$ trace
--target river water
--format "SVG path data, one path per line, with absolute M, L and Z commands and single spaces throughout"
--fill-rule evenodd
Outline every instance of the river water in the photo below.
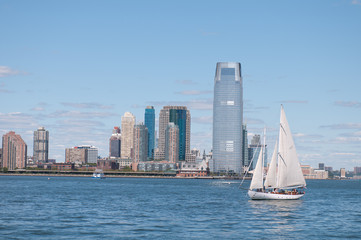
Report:
M 80 177 L 49 177 L 15 176 L 0 176 L 0 239 L 7 239 L 291 239 L 332 239 L 361 238 L 361 180 L 308 180 L 306 194 L 301 200 L 287 201 L 251 201 L 246 195 L 246 191 L 239 189 L 239 181 L 187 179 L 118 178 L 96 179 Z M 246 180 L 244 187 L 250 184 Z

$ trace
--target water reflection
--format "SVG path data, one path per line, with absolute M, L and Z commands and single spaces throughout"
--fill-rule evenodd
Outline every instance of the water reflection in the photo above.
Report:
M 259 232 L 259 228 L 263 228 L 262 232 L 270 234 L 277 234 L 279 237 L 284 238 L 292 237 L 296 231 L 301 231 L 301 226 L 297 224 L 297 220 L 301 218 L 302 212 L 303 201 L 299 200 L 291 201 L 293 200 L 283 201 L 273 200 L 269 201 L 265 200 L 261 200 L 257 201 L 253 200 L 248 201 L 250 212 L 250 214 L 259 219 L 262 225 L 255 224 L 252 229 L 256 232 Z

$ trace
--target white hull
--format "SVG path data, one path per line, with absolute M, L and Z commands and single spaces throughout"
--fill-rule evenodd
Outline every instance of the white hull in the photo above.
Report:
M 105 178 L 104 175 L 100 174 L 93 174 L 93 176 L 91 177 L 95 178 L 104 179 Z
M 253 200 L 295 200 L 300 198 L 305 195 L 303 194 L 290 195 L 288 194 L 279 194 L 268 192 L 267 193 L 263 192 L 258 192 L 249 190 L 248 193 L 249 197 Z

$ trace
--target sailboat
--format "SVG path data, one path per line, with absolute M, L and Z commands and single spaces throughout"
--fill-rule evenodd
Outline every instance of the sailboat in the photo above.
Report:
M 255 168 L 250 186 L 248 192 L 249 197 L 254 200 L 293 200 L 301 198 L 305 194 L 304 189 L 307 186 L 301 168 L 292 136 L 286 116 L 282 104 L 281 106 L 281 112 L 278 147 L 276 142 L 275 147 L 266 177 L 264 182 L 264 167 L 263 158 L 264 150 L 261 148 L 257 163 Z

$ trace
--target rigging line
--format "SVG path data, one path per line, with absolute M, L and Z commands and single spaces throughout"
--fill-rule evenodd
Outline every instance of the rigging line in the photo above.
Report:
M 239 189 L 247 190 L 251 190 L 248 188 L 246 188 L 239 186 Z
M 287 165 L 284 159 L 280 153 L 278 153 L 279 156 L 287 168 Z
M 254 151 L 253 154 L 252 158 L 246 171 L 241 183 L 240 184 L 241 187 L 243 183 L 245 179 L 245 178 L 247 175 L 249 171 L 250 167 L 251 167 L 256 154 L 256 151 Z M 258 142 L 256 150 L 258 150 L 258 149 L 260 146 L 260 145 Z
M 280 124 L 280 128 L 282 129 L 286 136 L 287 136 L 287 132 L 286 131 L 283 127 L 281 123 Z

